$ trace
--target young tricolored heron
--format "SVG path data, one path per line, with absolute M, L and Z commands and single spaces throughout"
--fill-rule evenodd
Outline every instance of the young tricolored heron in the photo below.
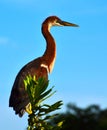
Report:
M 42 25 L 42 33 L 46 41 L 46 50 L 43 55 L 44 56 L 38 57 L 40 58 L 35 59 L 27 64 L 21 69 L 16 77 L 15 82 L 14 82 L 10 97 L 9 102 L 9 106 L 14 108 L 16 114 L 20 114 L 19 115 L 21 118 L 26 110 L 26 107 L 29 103 L 29 98 L 27 92 L 25 91 L 24 82 L 23 80 L 25 79 L 27 75 L 31 75 L 32 76 L 36 75 L 37 78 L 43 77 L 47 79 L 45 80 L 48 80 L 48 73 L 50 73 L 52 71 L 54 64 L 56 56 L 56 46 L 55 41 L 51 34 L 50 33 L 50 28 L 53 26 L 69 26 L 78 27 L 78 25 L 71 23 L 63 21 L 59 18 L 56 16 L 51 16 L 47 18 L 46 19 Z

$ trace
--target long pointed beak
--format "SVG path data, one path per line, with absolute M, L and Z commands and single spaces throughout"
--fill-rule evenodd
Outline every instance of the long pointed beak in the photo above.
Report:
M 65 21 L 61 21 L 60 24 L 64 26 L 68 26 L 79 27 L 79 25 L 72 23 L 67 22 Z

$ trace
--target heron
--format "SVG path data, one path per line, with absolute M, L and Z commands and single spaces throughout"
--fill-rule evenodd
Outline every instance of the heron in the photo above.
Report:
M 24 80 L 28 74 L 29 75 L 33 76 L 36 75 L 36 79 L 44 77 L 47 81 L 48 79 L 48 74 L 52 72 L 54 65 L 56 57 L 56 44 L 54 39 L 50 32 L 50 28 L 53 26 L 67 26 L 78 27 L 78 25 L 76 24 L 67 22 L 62 20 L 56 16 L 50 16 L 46 18 L 42 24 L 41 30 L 44 37 L 46 41 L 46 49 L 43 55 L 33 60 L 27 64 L 23 67 L 22 68 L 18 73 L 15 79 L 11 92 L 9 100 L 9 107 L 13 107 L 13 110 L 16 112 L 14 113 L 19 115 L 21 118 L 26 111 L 26 107 L 29 103 L 30 101 L 26 89 L 25 91 Z

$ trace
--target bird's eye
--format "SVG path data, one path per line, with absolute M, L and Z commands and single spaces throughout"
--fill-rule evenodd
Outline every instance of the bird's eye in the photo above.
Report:
M 62 26 L 61 22 L 62 21 L 58 19 L 56 20 L 55 21 L 55 26 Z

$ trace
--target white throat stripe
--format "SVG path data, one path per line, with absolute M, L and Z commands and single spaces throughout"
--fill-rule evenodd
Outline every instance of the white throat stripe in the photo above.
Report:
M 49 74 L 49 70 L 47 65 L 45 64 L 41 64 L 41 67 L 45 68 Z

